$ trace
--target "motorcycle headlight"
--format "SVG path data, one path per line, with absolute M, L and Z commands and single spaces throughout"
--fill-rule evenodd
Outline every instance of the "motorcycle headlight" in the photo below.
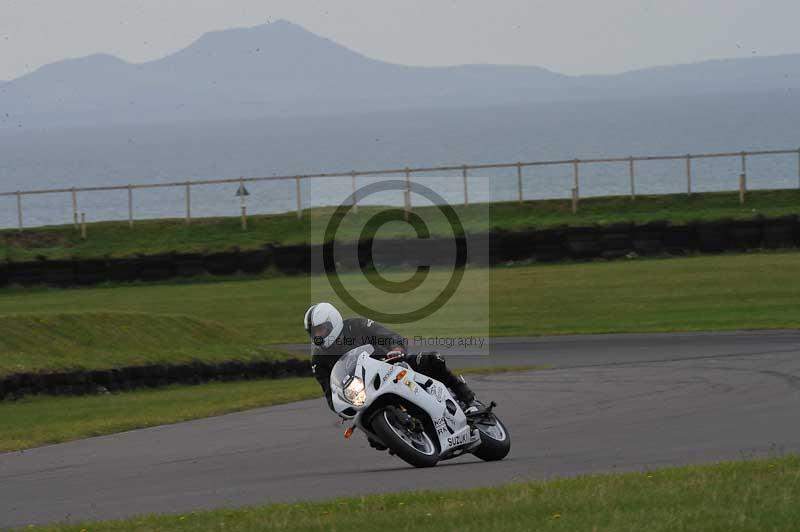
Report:
M 343 390 L 345 399 L 355 406 L 361 406 L 365 403 L 366 397 L 366 393 L 364 383 L 362 379 L 358 377 L 353 377 L 346 385 Z

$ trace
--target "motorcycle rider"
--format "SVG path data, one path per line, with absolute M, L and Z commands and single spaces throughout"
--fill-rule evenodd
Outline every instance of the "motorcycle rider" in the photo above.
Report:
M 475 399 L 475 395 L 463 379 L 455 375 L 447 367 L 444 359 L 438 351 L 408 355 L 403 337 L 370 319 L 359 317 L 343 319 L 339 311 L 329 303 L 323 302 L 310 306 L 304 317 L 304 327 L 315 347 L 312 356 L 312 371 L 323 390 L 329 407 L 333 410 L 330 383 L 330 375 L 334 365 L 343 354 L 362 345 L 372 345 L 374 349 L 373 356 L 381 356 L 394 361 L 401 360 L 407 363 L 412 369 L 439 381 L 452 390 L 458 400 L 465 404 L 465 412 L 477 411 L 482 405 Z

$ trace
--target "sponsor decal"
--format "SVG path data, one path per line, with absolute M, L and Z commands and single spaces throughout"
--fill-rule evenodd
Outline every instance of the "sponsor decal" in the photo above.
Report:
M 445 411 L 444 416 L 444 418 L 448 427 L 450 428 L 450 433 L 454 432 L 454 428 L 456 424 L 453 414 L 452 416 L 449 412 Z
M 434 420 L 434 425 L 438 435 L 442 435 L 448 433 L 448 428 L 444 417 Z
M 371 326 L 374 322 L 373 320 L 369 319 L 367 319 L 366 325 L 367 327 L 371 327 Z
M 416 394 L 418 393 L 418 389 L 415 383 L 411 380 L 406 379 L 403 382 L 408 388 Z
M 435 420 L 434 421 L 434 425 L 437 431 L 437 434 L 439 435 L 448 434 L 446 433 L 453 434 L 454 432 L 451 422 L 450 424 L 444 416 Z
M 432 385 L 427 389 L 428 393 L 432 396 L 439 402 L 443 402 L 444 398 L 444 391 L 442 387 L 436 385 Z
M 467 433 L 457 436 L 452 436 L 447 438 L 447 443 L 449 447 L 453 447 L 463 445 L 469 442 L 471 436 Z
M 450 399 L 445 399 L 445 405 L 444 418 L 449 428 L 451 433 L 455 432 L 455 428 L 459 424 L 456 422 L 455 415 L 457 411 L 457 408 L 454 402 Z
M 394 372 L 394 367 L 390 367 L 387 372 L 382 378 L 381 385 L 385 384 L 387 380 L 391 377 Z

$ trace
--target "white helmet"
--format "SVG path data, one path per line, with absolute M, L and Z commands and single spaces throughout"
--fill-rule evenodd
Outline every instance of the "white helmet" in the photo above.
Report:
M 314 345 L 326 348 L 330 348 L 342 332 L 343 326 L 343 320 L 341 314 L 334 306 L 329 303 L 324 302 L 311 306 L 306 312 L 304 318 L 304 327 Z

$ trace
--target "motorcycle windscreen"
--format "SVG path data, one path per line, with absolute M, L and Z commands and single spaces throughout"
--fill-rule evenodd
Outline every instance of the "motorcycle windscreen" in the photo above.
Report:
M 355 374 L 358 361 L 360 354 L 366 352 L 370 354 L 375 350 L 369 345 L 361 346 L 342 355 L 333 368 L 330 377 L 330 382 L 342 388 L 343 384 L 347 379 Z

